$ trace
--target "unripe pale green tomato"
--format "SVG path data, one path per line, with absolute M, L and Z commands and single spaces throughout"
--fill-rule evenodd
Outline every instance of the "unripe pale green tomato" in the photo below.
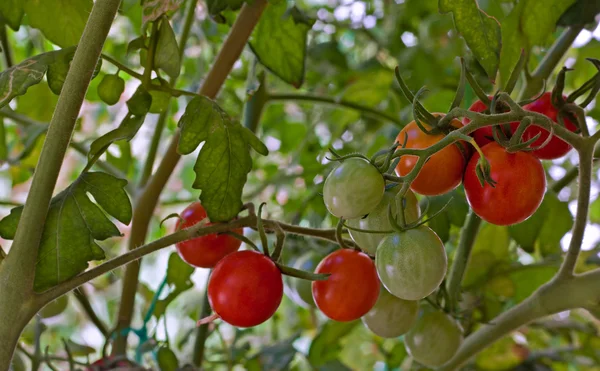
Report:
M 381 201 L 374 210 L 370 212 L 368 216 L 364 218 L 348 220 L 348 226 L 359 229 L 368 230 L 391 231 L 393 230 L 388 217 L 388 205 L 392 205 L 392 215 L 397 218 L 400 200 L 396 200 L 396 196 L 401 187 L 395 187 L 385 192 Z M 371 255 L 375 255 L 379 243 L 390 234 L 376 233 L 370 233 L 355 231 L 350 229 L 349 234 L 362 250 Z M 412 191 L 408 190 L 404 197 L 405 201 L 404 211 L 406 223 L 411 223 L 416 221 L 420 215 L 420 210 L 418 201 L 415 195 Z
M 392 338 L 400 336 L 407 332 L 413 326 L 417 319 L 419 305 L 417 301 L 409 301 L 398 298 L 389 293 L 384 287 L 381 287 L 378 299 L 375 305 L 367 314 L 362 317 L 362 321 L 368 329 L 377 335 L 386 338 Z
M 285 276 L 285 279 L 291 292 L 289 296 L 295 303 L 305 308 L 316 307 L 312 294 L 312 281 L 293 277 Z M 323 257 L 313 252 L 309 252 L 299 257 L 294 263 L 293 267 L 304 271 L 313 272 L 320 261 Z
M 397 232 L 383 239 L 377 249 L 375 262 L 380 280 L 386 289 L 394 296 L 407 300 L 420 300 L 431 294 L 434 290 L 438 288 L 445 276 L 447 269 L 447 258 L 443 243 L 434 231 L 424 225 L 401 232 Z
M 122 78 L 117 75 L 105 75 L 102 80 L 98 85 L 97 90 L 98 95 L 102 101 L 109 105 L 113 105 L 118 102 L 124 90 L 125 86 L 125 82 Z
M 458 323 L 452 318 L 443 312 L 429 309 L 422 311 L 416 323 L 404 337 L 405 346 L 409 354 L 418 362 L 428 367 L 438 367 L 444 364 L 448 361 L 455 355 L 463 340 L 462 330 Z
M 372 211 L 380 202 L 383 197 L 385 189 L 385 182 L 383 176 L 376 167 L 372 165 L 369 161 L 359 158 L 350 158 L 345 160 L 329 174 L 324 184 L 323 195 L 325 204 L 330 213 L 339 218 L 350 219 L 362 217 Z

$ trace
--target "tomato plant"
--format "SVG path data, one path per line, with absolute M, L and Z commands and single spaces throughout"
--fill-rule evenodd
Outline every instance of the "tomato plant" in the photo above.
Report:
M 369 215 L 363 218 L 349 220 L 347 224 L 353 228 L 371 231 L 392 231 L 392 227 L 389 222 L 388 213 L 388 206 L 391 205 L 393 217 L 397 217 L 400 208 L 398 204 L 400 201 L 395 199 L 400 187 L 396 187 L 393 189 L 385 192 L 384 196 L 381 201 L 374 210 L 369 213 Z M 361 249 L 369 254 L 374 255 L 380 242 L 388 233 L 368 233 L 350 229 L 349 232 L 353 240 L 358 244 Z M 405 205 L 403 207 L 406 223 L 411 223 L 416 221 L 420 215 L 420 210 L 418 201 L 415 195 L 409 190 L 404 197 L 404 201 Z
M 446 273 L 447 267 L 447 258 L 443 243 L 434 231 L 425 225 L 419 227 L 396 233 L 383 239 L 378 247 L 375 260 L 379 277 L 383 285 L 392 295 L 405 300 L 420 300 L 431 294 L 434 290 L 438 288 Z
M 471 135 L 479 146 L 482 147 L 489 143 L 494 141 L 493 132 L 493 126 L 487 126 L 478 129 L 471 133 Z M 470 111 L 479 113 L 483 112 L 488 111 L 488 107 L 485 103 L 480 100 L 476 100 L 469 108 Z M 509 125 L 511 132 L 506 134 L 514 133 L 518 126 L 519 122 L 510 122 Z M 468 117 L 464 117 L 462 120 L 463 125 L 466 125 L 472 121 Z M 489 98 L 492 99 L 491 95 Z
M 316 306 L 312 295 L 312 282 L 308 280 L 288 277 L 288 285 L 291 292 L 290 295 L 291 299 L 299 305 L 308 308 Z M 294 268 L 306 271 L 314 271 L 320 260 L 318 254 L 312 251 L 309 251 L 296 260 L 293 265 Z
M 416 323 L 405 336 L 405 345 L 407 350 L 416 361 L 428 367 L 438 367 L 442 365 L 452 358 L 462 343 L 462 330 L 456 321 L 443 312 L 426 309 L 420 314 Z
M 343 322 L 355 320 L 366 314 L 376 303 L 380 289 L 380 285 L 375 265 L 367 254 L 350 249 L 340 249 L 328 255 L 320 262 L 315 271 L 317 273 L 331 273 L 325 281 L 313 281 L 312 286 L 313 298 L 318 308 L 328 317 L 333 320 Z
M 258 325 L 266 321 L 275 313 L 281 302 L 283 294 L 283 282 L 281 273 L 273 261 L 261 254 L 253 251 L 246 250 L 233 253 L 222 259 L 217 265 L 211 275 L 208 284 L 208 296 L 211 307 L 222 320 L 232 325 L 240 327 L 250 327 Z
M 238 250 L 241 245 L 241 241 L 230 235 L 218 234 L 210 234 L 189 240 L 177 243 L 176 247 L 179 254 L 183 260 L 194 267 L 205 268 L 212 268 L 225 256 Z M 180 218 L 176 226 L 177 230 L 189 227 L 196 224 L 207 218 L 206 212 L 200 202 L 194 202 L 182 211 Z M 233 232 L 243 234 L 243 229 L 237 229 Z
M 485 157 L 489 161 L 491 178 L 495 183 L 494 187 L 487 182 L 482 186 L 476 172 L 479 158 L 479 154 L 475 154 L 471 159 L 465 171 L 464 182 L 466 197 L 473 211 L 483 219 L 490 223 L 500 225 L 512 225 L 523 221 L 532 215 L 537 210 L 543 199 L 546 186 L 546 177 L 542 164 L 533 154 L 526 152 L 520 152 L 510 153 L 497 143 L 493 142 L 483 147 L 482 151 Z
M 573 148 L 569 144 L 554 135 L 544 147 L 532 151 L 534 155 L 541 159 L 550 160 L 561 158 L 567 154 Z M 546 92 L 537 100 L 524 106 L 524 109 L 543 114 L 559 125 L 558 120 L 559 110 L 552 104 L 552 92 Z M 523 134 L 523 140 L 529 140 L 540 134 L 539 138 L 531 144 L 532 147 L 541 146 L 547 139 L 550 134 L 550 132 L 543 128 L 535 125 L 530 125 Z M 577 131 L 577 126 L 565 115 L 563 118 L 565 128 L 573 132 Z
M 415 192 L 424 195 L 440 195 L 448 192 L 457 187 L 461 182 L 467 156 L 460 148 L 458 144 L 446 147 L 429 158 L 427 162 L 421 169 L 417 176 L 411 184 L 411 189 Z M 395 141 L 405 148 L 422 149 L 430 147 L 444 138 L 443 134 L 430 135 L 422 131 L 413 120 L 401 130 Z M 396 173 L 400 176 L 404 176 L 410 173 L 416 164 L 419 158 L 413 155 L 405 155 L 400 157 L 400 160 L 396 168 Z M 453 119 L 451 125 L 456 128 L 460 128 L 462 126 L 459 120 Z M 422 124 L 429 130 L 432 128 L 428 125 Z M 466 151 L 466 144 L 462 143 Z M 435 114 L 439 117 L 442 114 Z
M 384 287 L 380 288 L 379 296 L 375 305 L 369 312 L 362 317 L 363 324 L 376 335 L 386 338 L 394 338 L 403 335 L 413 326 L 417 319 L 419 305 L 417 301 L 409 301 L 401 299 L 391 294 L 384 288 Z
M 351 219 L 361 217 L 369 213 L 378 205 L 382 198 L 385 190 L 385 183 L 382 175 L 374 166 L 364 159 L 356 158 L 351 158 L 345 160 L 330 173 L 325 181 L 323 191 L 323 195 L 326 207 L 334 216 L 346 219 Z

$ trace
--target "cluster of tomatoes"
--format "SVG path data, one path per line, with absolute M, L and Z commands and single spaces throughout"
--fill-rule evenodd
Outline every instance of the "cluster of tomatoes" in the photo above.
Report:
M 487 222 L 498 225 L 510 225 L 522 222 L 533 214 L 542 202 L 546 186 L 545 172 L 540 161 L 557 159 L 567 154 L 573 148 L 555 135 L 542 147 L 551 134 L 544 128 L 531 124 L 524 132 L 521 139 L 526 142 L 540 135 L 531 145 L 532 151 L 515 151 L 507 150 L 494 140 L 491 126 L 480 128 L 471 134 L 489 163 L 492 182 L 487 182 L 482 186 L 477 170 L 480 154 L 476 152 L 470 157 L 472 151 L 467 144 L 449 146 L 431 156 L 421 170 L 412 184 L 411 189 L 417 193 L 429 196 L 447 193 L 463 182 L 467 199 L 473 211 Z M 420 130 L 416 123 L 412 122 L 401 131 L 397 139 L 406 148 L 420 149 L 429 147 L 444 138 L 443 134 L 429 135 Z M 552 103 L 552 93 L 548 92 L 543 94 L 538 100 L 524 106 L 524 109 L 543 114 L 557 123 L 559 111 Z M 417 156 L 406 155 L 401 157 L 396 169 L 397 173 L 402 176 L 407 175 L 413 168 L 418 160 Z M 485 112 L 488 108 L 482 101 L 477 101 L 469 109 L 475 112 Z M 565 128 L 575 133 L 577 126 L 565 116 L 564 120 Z M 462 123 L 454 119 L 451 126 L 458 128 L 470 123 L 466 117 Z M 510 135 L 516 132 L 520 122 L 509 123 Z

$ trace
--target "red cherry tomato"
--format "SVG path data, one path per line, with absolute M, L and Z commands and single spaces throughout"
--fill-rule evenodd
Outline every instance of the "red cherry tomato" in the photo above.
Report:
M 512 225 L 523 221 L 532 215 L 537 210 L 543 199 L 546 186 L 546 179 L 543 167 L 539 159 L 527 152 L 508 153 L 505 148 L 493 141 L 482 148 L 482 152 L 490 164 L 491 170 L 490 174 L 492 179 L 497 182 L 494 188 L 487 183 L 482 187 L 476 173 L 476 168 L 480 155 L 475 153 L 465 169 L 464 186 L 467 199 L 474 212 L 487 222 L 498 225 Z
M 482 147 L 489 143 L 494 141 L 493 134 L 493 126 L 487 126 L 476 130 L 470 134 L 475 140 L 478 145 Z M 473 112 L 483 112 L 487 110 L 488 106 L 480 100 L 476 100 L 471 106 L 469 110 Z M 511 132 L 515 132 L 520 122 L 512 122 L 510 124 Z M 465 116 L 462 120 L 463 125 L 469 124 L 471 120 Z M 489 98 L 492 99 L 491 95 Z
M 533 151 L 533 154 L 539 158 L 548 160 L 557 159 L 567 154 L 573 148 L 569 144 L 565 142 L 557 136 L 554 136 L 547 145 L 540 149 Z M 535 112 L 541 113 L 547 116 L 557 124 L 558 109 L 552 105 L 552 92 L 546 92 L 539 99 L 529 104 L 524 106 L 524 109 Z M 540 136 L 532 145 L 533 147 L 538 146 L 544 143 L 550 134 L 547 130 L 535 125 L 530 125 L 525 131 L 522 137 L 525 141 L 534 138 L 539 132 Z M 564 116 L 564 123 L 566 128 L 572 132 L 576 132 L 577 126 L 571 121 Z
M 194 267 L 207 268 L 212 268 L 225 256 L 238 250 L 241 244 L 241 241 L 229 235 L 219 234 L 211 234 L 184 241 L 176 244 L 177 251 L 183 260 Z M 201 221 L 207 217 L 206 211 L 199 202 L 194 202 L 187 207 L 180 215 L 184 222 L 178 221 L 176 228 L 181 229 L 189 227 Z M 243 228 L 233 230 L 239 234 L 243 234 Z
M 411 185 L 411 189 L 417 193 L 431 196 L 445 194 L 458 186 L 462 180 L 462 176 L 466 162 L 465 158 L 469 155 L 466 143 L 461 142 L 467 153 L 463 154 L 457 143 L 446 147 L 429 158 L 427 162 L 421 169 L 419 173 Z M 444 134 L 429 135 L 423 132 L 413 120 L 401 130 L 396 139 L 396 143 L 405 144 L 404 148 L 422 149 L 430 147 L 444 138 Z M 400 156 L 400 160 L 396 168 L 396 173 L 400 176 L 405 176 L 413 169 L 418 160 L 418 156 L 408 155 Z M 452 126 L 458 128 L 462 126 L 460 122 L 456 119 L 452 121 Z M 428 129 L 430 129 L 429 125 L 423 124 Z M 435 117 L 443 114 L 435 113 Z
M 250 327 L 258 325 L 269 319 L 277 310 L 281 302 L 283 294 L 283 281 L 281 273 L 273 261 L 264 255 L 254 251 L 245 250 L 229 254 L 217 264 L 210 278 L 208 285 L 208 297 L 211 307 L 220 317 L 224 321 L 231 325 L 239 327 Z
M 351 321 L 359 318 L 366 314 L 375 304 L 379 295 L 380 285 L 375 265 L 368 255 L 351 249 L 341 249 L 332 253 L 323 259 L 316 268 L 315 273 L 331 273 L 327 280 L 321 281 L 313 281 L 312 286 L 313 297 L 318 308 L 329 318 L 341 322 Z

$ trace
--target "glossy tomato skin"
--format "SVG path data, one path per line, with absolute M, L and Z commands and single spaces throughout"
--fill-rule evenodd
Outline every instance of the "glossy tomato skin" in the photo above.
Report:
M 187 263 L 192 266 L 200 268 L 212 268 L 225 256 L 238 250 L 241 245 L 241 241 L 229 235 L 210 234 L 185 241 L 176 244 L 176 248 L 181 258 Z M 187 207 L 180 215 L 183 221 L 179 220 L 176 226 L 176 230 L 189 227 L 201 221 L 208 216 L 200 202 L 194 202 Z M 243 229 L 241 228 L 233 231 L 239 234 L 243 234 Z
M 402 335 L 408 331 L 413 325 L 417 319 L 419 305 L 417 301 L 407 301 L 396 297 L 389 293 L 386 289 L 382 287 L 377 301 L 375 305 L 366 315 L 362 317 L 362 321 L 367 328 L 377 335 L 386 338 L 394 338 Z
M 211 274 L 208 285 L 208 298 L 212 309 L 219 315 L 222 320 L 231 325 L 239 327 L 250 327 L 258 325 L 268 320 L 277 310 L 281 302 L 283 294 L 283 281 L 281 273 L 273 261 L 264 255 L 254 251 L 245 250 L 229 254 L 218 263 Z
M 539 158 L 547 160 L 557 159 L 567 154 L 573 148 L 569 144 L 565 142 L 557 136 L 554 136 L 547 145 L 540 149 L 533 151 L 533 154 Z M 552 105 L 552 92 L 546 92 L 539 99 L 529 104 L 524 106 L 524 109 L 544 114 L 557 124 L 558 109 Z M 524 141 L 531 139 L 539 133 L 540 137 L 532 144 L 532 147 L 538 146 L 544 143 L 550 134 L 546 129 L 535 125 L 530 125 L 525 131 L 522 137 Z M 566 128 L 571 132 L 575 132 L 577 127 L 572 121 L 564 116 L 564 123 Z
M 494 141 L 493 134 L 493 126 L 486 126 L 476 130 L 470 134 L 475 140 L 477 144 L 481 147 L 489 143 Z M 487 105 L 480 100 L 478 100 L 473 103 L 469 109 L 469 111 L 476 112 L 483 112 L 488 109 Z M 511 122 L 510 125 L 511 132 L 515 132 L 520 122 Z M 472 121 L 465 116 L 462 120 L 463 126 L 468 124 Z M 491 95 L 489 98 L 492 99 Z
M 366 314 L 375 304 L 379 295 L 380 285 L 376 270 L 375 265 L 368 255 L 351 249 L 340 249 L 327 256 L 320 262 L 315 271 L 317 273 L 331 273 L 327 280 L 319 281 L 313 281 L 312 286 L 313 297 L 318 308 L 330 319 L 341 322 L 356 320 Z
M 428 309 L 421 312 L 416 323 L 405 336 L 405 346 L 409 354 L 418 362 L 428 367 L 434 368 L 442 365 L 448 361 L 455 355 L 463 340 L 462 330 L 456 321 L 445 313 Z
M 399 207 L 399 200 L 396 200 L 396 196 L 401 187 L 395 187 L 390 190 L 386 191 L 383 198 L 376 208 L 370 212 L 368 216 L 364 218 L 348 220 L 347 224 L 351 227 L 359 229 L 375 231 L 392 231 L 393 229 L 389 221 L 388 214 L 388 206 L 391 205 L 393 216 L 397 218 Z M 382 239 L 389 234 L 379 233 L 371 233 L 349 230 L 350 236 L 358 245 L 362 250 L 371 255 L 375 255 L 378 246 Z M 405 222 L 410 223 L 414 222 L 420 217 L 420 210 L 418 201 L 415 195 L 412 191 L 408 190 L 404 197 L 405 203 L 404 210 Z
M 464 186 L 467 199 L 474 212 L 484 220 L 490 223 L 498 225 L 510 225 L 522 222 L 533 214 L 542 202 L 546 186 L 546 179 L 544 170 L 540 160 L 530 153 L 526 152 L 509 153 L 497 143 L 493 142 L 483 147 L 482 151 L 485 157 L 489 161 L 491 170 L 490 174 L 493 180 L 497 182 L 494 188 L 487 183 L 482 187 L 476 174 L 476 168 L 479 154 L 475 154 L 466 167 L 464 179 Z
M 411 185 L 411 189 L 415 192 L 424 195 L 431 196 L 444 194 L 456 188 L 461 182 L 466 160 L 468 153 L 463 154 L 457 143 L 446 147 L 429 158 Z M 444 138 L 443 134 L 429 135 L 420 130 L 416 123 L 412 121 L 401 130 L 396 139 L 396 143 L 405 144 L 405 148 L 418 149 L 422 149 L 430 147 Z M 418 157 L 413 155 L 405 155 L 400 157 L 400 160 L 396 168 L 396 173 L 400 176 L 405 176 L 412 170 L 418 161 Z M 459 128 L 463 125 L 456 119 L 452 121 L 452 126 Z M 429 125 L 423 124 L 428 129 L 430 129 Z M 439 116 L 443 114 L 436 113 L 435 116 Z M 463 141 L 462 145 L 467 148 Z
M 385 190 L 385 180 L 379 170 L 368 161 L 361 158 L 350 158 L 345 160 L 330 173 L 324 183 L 323 194 L 324 201 L 327 208 L 330 213 L 339 218 L 350 219 L 362 217 L 370 212 L 378 205 L 382 198 Z

